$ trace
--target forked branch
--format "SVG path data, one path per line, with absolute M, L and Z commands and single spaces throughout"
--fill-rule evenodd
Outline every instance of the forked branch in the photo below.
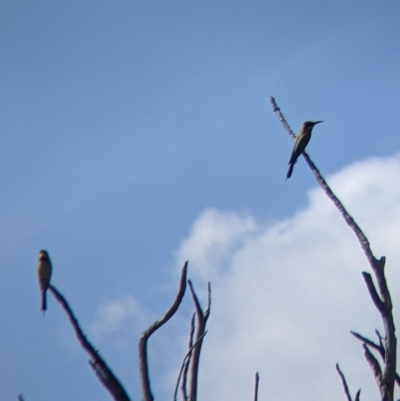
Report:
M 182 301 L 186 290 L 187 270 L 188 262 L 185 263 L 182 269 L 179 288 L 177 295 L 173 303 L 163 317 L 152 324 L 147 330 L 143 332 L 139 341 L 138 350 L 139 348 L 139 366 L 143 400 L 146 401 L 153 401 L 154 397 L 151 390 L 148 361 L 147 354 L 147 344 L 148 340 L 152 334 L 166 323 L 177 311 Z
M 351 334 L 365 345 L 376 350 L 379 354 L 384 362 L 386 353 L 384 345 L 384 340 L 378 330 L 374 330 L 378 336 L 379 344 L 376 343 L 362 335 L 351 330 Z M 396 371 L 395 380 L 396 384 L 400 387 L 400 376 Z

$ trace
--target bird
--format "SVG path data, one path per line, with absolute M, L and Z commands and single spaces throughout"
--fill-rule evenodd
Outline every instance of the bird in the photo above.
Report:
M 291 176 L 293 171 L 294 165 L 299 157 L 305 149 L 310 140 L 313 127 L 317 124 L 324 121 L 315 121 L 317 122 L 309 121 L 305 121 L 302 126 L 301 130 L 297 137 L 296 137 L 293 149 L 289 162 L 289 167 L 286 178 L 288 180 Z
M 52 272 L 52 266 L 47 250 L 40 250 L 38 257 L 37 272 L 39 284 L 42 293 L 41 310 L 44 313 L 47 309 L 46 297 L 46 293 L 50 285 L 50 280 Z

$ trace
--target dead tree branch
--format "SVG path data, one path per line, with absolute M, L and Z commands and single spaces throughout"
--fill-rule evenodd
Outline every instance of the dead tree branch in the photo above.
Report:
M 382 344 L 379 345 L 377 344 L 365 337 L 356 332 L 352 331 L 350 333 L 356 338 L 370 347 L 378 351 L 383 360 L 384 360 L 385 356 L 385 351 Z
M 185 263 L 182 269 L 180 283 L 178 293 L 173 303 L 164 316 L 152 324 L 147 330 L 143 332 L 139 341 L 138 350 L 139 348 L 139 366 L 143 400 L 146 401 L 153 401 L 154 399 L 151 389 L 149 374 L 149 370 L 147 354 L 147 344 L 148 340 L 152 334 L 166 323 L 177 311 L 182 301 L 186 290 L 187 270 L 188 262 Z
M 192 284 L 190 280 L 188 280 L 189 289 L 190 289 L 195 307 L 197 320 L 196 341 L 196 345 L 193 350 L 192 361 L 191 359 L 190 380 L 189 397 L 189 401 L 197 401 L 197 395 L 198 373 L 200 356 L 206 325 L 208 319 L 210 314 L 211 300 L 211 287 L 209 282 L 208 285 L 208 302 L 206 310 L 203 312 L 199 301 Z
M 384 342 L 383 344 L 383 339 L 379 331 L 376 328 L 375 332 L 379 340 L 379 345 L 380 347 L 383 351 L 385 354 Z
M 100 381 L 111 394 L 115 401 L 130 401 L 129 397 L 122 385 L 108 366 L 104 360 L 99 354 L 99 353 L 88 340 L 81 329 L 77 319 L 65 298 L 53 285 L 50 285 L 49 289 L 56 299 L 61 305 L 68 316 L 77 337 L 81 345 L 91 357 L 89 363 L 95 372 Z
M 255 376 L 255 380 L 254 397 L 254 401 L 258 401 L 258 394 L 259 378 L 259 373 L 257 372 Z
M 385 354 L 386 352 L 384 346 L 384 340 L 378 330 L 375 330 L 379 340 L 379 344 L 374 343 L 373 341 L 351 330 L 351 334 L 356 338 L 365 344 L 379 352 L 380 355 L 383 361 L 385 361 Z M 395 380 L 395 381 L 400 388 L 400 376 L 396 371 Z
M 372 275 L 367 272 L 362 272 L 363 277 L 370 295 L 373 302 L 381 314 L 385 313 L 385 306 L 381 299 L 380 298 L 373 282 Z
M 181 388 L 182 392 L 183 400 L 186 401 L 188 400 L 187 387 L 187 380 L 191 357 L 192 354 L 191 351 L 185 363 L 182 376 L 182 383 Z M 193 341 L 195 329 L 195 313 L 194 313 L 191 320 L 190 330 L 189 337 L 189 343 L 188 347 L 190 351 L 191 350 L 193 346 Z
M 382 401 L 393 401 L 394 393 L 394 385 L 396 377 L 396 363 L 397 341 L 395 334 L 395 328 L 392 310 L 392 303 L 384 272 L 385 260 L 384 256 L 378 259 L 373 255 L 368 239 L 353 218 L 348 212 L 342 203 L 333 192 L 319 171 L 306 152 L 303 152 L 303 156 L 314 174 L 318 183 L 337 208 L 345 221 L 355 234 L 375 276 L 378 290 L 376 289 L 371 276 L 367 273 L 363 272 L 364 279 L 373 302 L 380 313 L 383 323 L 385 334 L 385 339 L 384 343 L 385 353 L 384 368 L 379 381 L 379 387 Z M 273 109 L 283 126 L 293 139 L 294 135 L 281 111 L 277 105 L 274 98 L 270 96 L 270 101 Z M 376 364 L 371 362 L 372 360 L 369 355 L 373 355 L 369 351 L 367 360 L 368 360 L 375 376 L 377 378 Z
M 336 364 L 336 369 L 338 373 L 341 378 L 342 383 L 346 397 L 348 401 L 353 401 L 351 396 L 350 393 L 345 376 L 344 375 L 339 366 L 339 364 Z M 356 393 L 356 395 L 355 400 L 359 400 L 361 389 Z
M 207 331 L 206 330 L 203 334 L 189 349 L 183 360 L 180 371 L 177 381 L 174 393 L 174 401 L 178 400 L 177 399 L 177 395 L 179 386 L 180 378 L 181 378 L 186 366 L 188 366 L 188 363 L 190 363 L 190 361 L 193 349 L 195 348 L 199 341 L 201 341 L 203 338 L 207 333 Z M 186 388 L 184 392 L 183 390 L 183 396 L 185 401 L 188 397 L 187 398 Z M 182 384 L 182 388 L 183 386 L 185 384 Z
M 366 344 L 363 344 L 364 351 L 365 357 L 367 361 L 370 365 L 376 380 L 379 387 L 381 387 L 382 375 L 382 371 L 378 361 L 377 360 L 371 352 Z

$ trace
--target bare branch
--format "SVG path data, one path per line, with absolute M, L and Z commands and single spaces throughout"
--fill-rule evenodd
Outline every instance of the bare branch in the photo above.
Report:
M 180 379 L 184 370 L 186 363 L 190 360 L 193 349 L 195 348 L 199 341 L 203 339 L 203 338 L 207 333 L 207 331 L 206 330 L 203 334 L 191 347 L 183 360 L 181 367 L 180 372 L 178 376 L 176 387 L 174 393 L 174 400 L 176 401 L 177 399 L 177 395 Z
M 385 355 L 385 353 L 384 348 L 365 337 L 353 331 L 349 332 L 356 338 L 364 343 L 378 351 L 384 361 Z
M 347 383 L 346 379 L 339 366 L 339 364 L 336 364 L 336 369 L 338 373 L 341 378 L 342 383 L 344 390 L 345 393 L 348 401 L 352 401 L 352 400 Z
M 192 353 L 190 353 L 190 354 L 185 363 L 185 364 L 182 377 L 182 385 L 181 387 L 183 399 L 185 401 L 188 399 L 187 388 L 187 380 L 191 357 Z M 188 344 L 189 351 L 193 346 L 193 342 L 195 327 L 195 312 L 192 316 L 190 328 L 189 341 L 189 346 Z
M 385 261 L 385 257 L 381 257 L 381 259 L 376 262 L 374 271 L 381 298 L 384 305 L 384 309 L 381 313 L 385 334 L 384 348 L 385 350 L 385 360 L 381 384 L 381 396 L 383 401 L 392 401 L 394 394 L 394 384 L 396 380 L 398 382 L 396 370 L 397 344 L 397 340 L 395 334 L 395 328 L 392 310 L 392 303 L 384 272 Z
M 379 340 L 379 345 L 383 353 L 384 356 L 386 352 L 383 339 L 379 331 L 376 328 L 375 332 Z
M 77 337 L 81 345 L 92 358 L 90 362 L 92 368 L 95 364 L 97 370 L 96 375 L 113 397 L 115 401 L 130 401 L 129 397 L 122 385 L 108 366 L 99 354 L 98 352 L 88 340 L 81 329 L 77 319 L 63 295 L 52 285 L 50 285 L 49 289 L 54 296 L 61 305 L 67 314 Z M 101 374 L 97 373 L 101 371 Z
M 287 122 L 280 109 L 277 105 L 274 97 L 270 96 L 270 100 L 273 110 L 273 112 L 275 112 L 278 118 L 282 124 L 284 128 L 289 134 L 292 138 L 294 141 L 296 137 L 296 136 L 292 130 Z
M 182 269 L 180 283 L 178 293 L 173 303 L 164 316 L 160 319 L 152 324 L 147 330 L 143 332 L 139 341 L 138 350 L 139 348 L 139 365 L 142 393 L 144 401 L 153 401 L 154 399 L 151 389 L 149 374 L 149 370 L 147 354 L 147 342 L 151 335 L 168 321 L 177 311 L 181 303 L 185 293 L 188 261 L 186 261 Z
M 351 334 L 358 339 L 369 346 L 370 347 L 378 351 L 384 362 L 385 360 L 385 356 L 386 354 L 384 346 L 384 340 L 378 330 L 375 330 L 376 333 L 379 339 L 379 345 L 375 343 L 367 338 L 351 330 Z M 395 381 L 400 388 L 400 376 L 396 371 L 395 380 Z
M 189 289 L 190 289 L 195 307 L 197 320 L 196 341 L 196 346 L 194 347 L 191 364 L 190 375 L 189 401 L 196 401 L 197 397 L 198 370 L 201 350 L 206 324 L 210 314 L 211 302 L 211 287 L 209 282 L 208 285 L 208 302 L 207 309 L 203 312 L 199 301 L 192 284 L 190 280 L 188 280 Z
M 381 388 L 382 375 L 382 371 L 380 366 L 377 360 L 371 352 L 366 344 L 363 344 L 364 352 L 365 357 L 368 362 L 370 365 L 376 380 L 379 388 Z
M 254 401 L 258 401 L 258 394 L 259 378 L 259 373 L 257 372 L 255 376 L 255 380 L 254 397 Z
M 203 317 L 207 320 L 210 314 L 211 310 L 211 286 L 210 282 L 208 282 L 207 287 L 207 307 L 205 311 Z
M 385 306 L 383 302 L 381 300 L 374 285 L 372 277 L 368 272 L 362 272 L 363 277 L 366 284 L 372 300 L 376 307 L 379 311 L 381 314 L 385 313 Z
M 360 401 L 360 397 L 361 389 L 359 389 L 356 394 L 355 399 L 355 401 Z

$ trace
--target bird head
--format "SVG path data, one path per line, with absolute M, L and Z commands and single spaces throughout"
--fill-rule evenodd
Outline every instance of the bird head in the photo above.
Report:
M 324 122 L 322 121 L 314 121 L 316 122 L 310 121 L 305 121 L 303 124 L 303 128 L 312 128 L 317 124 Z
M 39 255 L 38 256 L 39 260 L 46 260 L 50 257 L 48 257 L 48 253 L 47 251 L 42 249 L 42 250 L 39 251 Z
M 301 132 L 309 134 L 311 134 L 311 132 L 313 128 L 315 125 L 320 123 L 324 121 L 315 121 L 317 122 L 309 121 L 305 121 L 303 124 Z

